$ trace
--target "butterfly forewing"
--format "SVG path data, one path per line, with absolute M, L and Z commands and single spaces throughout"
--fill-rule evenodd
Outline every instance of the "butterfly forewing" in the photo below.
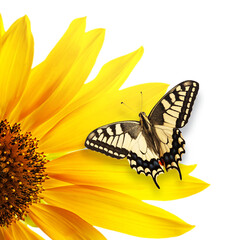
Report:
M 139 122 L 135 121 L 126 121 L 122 122 L 118 122 L 103 126 L 96 129 L 89 134 L 85 142 L 85 146 L 90 149 L 103 153 L 106 155 L 119 159 L 121 159 L 127 156 L 131 148 L 141 131 L 141 127 Z
M 198 82 L 192 81 L 186 81 L 179 84 L 173 88 L 167 93 L 164 96 L 155 106 L 150 113 L 148 117 L 150 121 L 153 125 L 163 125 L 170 126 L 174 128 L 181 128 L 185 126 L 189 119 L 196 96 L 198 92 L 199 86 Z

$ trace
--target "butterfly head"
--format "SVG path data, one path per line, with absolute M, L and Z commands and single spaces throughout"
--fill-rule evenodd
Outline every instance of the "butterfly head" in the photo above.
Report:
M 148 118 L 145 113 L 146 112 L 141 112 L 139 113 L 140 121 L 142 128 L 149 130 L 150 130 L 151 126 L 151 124 Z
M 140 119 L 148 118 L 147 117 L 145 112 L 144 112 L 140 112 L 139 115 Z

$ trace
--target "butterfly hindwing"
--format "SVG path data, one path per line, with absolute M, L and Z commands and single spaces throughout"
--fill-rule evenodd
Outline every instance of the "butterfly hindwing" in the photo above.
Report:
M 136 170 L 138 174 L 143 173 L 147 176 L 151 175 L 157 187 L 159 188 L 159 186 L 157 183 L 156 179 L 158 175 L 164 171 L 158 161 L 159 157 L 153 150 L 153 149 L 148 146 L 148 142 L 146 138 L 144 136 L 142 132 L 141 132 L 135 142 L 132 146 L 129 153 L 127 157 L 129 161 L 131 168 L 135 169 Z
M 167 93 L 161 99 L 151 111 L 148 117 L 150 121 L 153 125 L 163 125 L 170 126 L 174 128 L 181 128 L 185 126 L 190 116 L 195 99 L 199 89 L 199 84 L 194 81 L 184 81 L 173 88 Z
M 114 158 L 121 159 L 127 156 L 131 147 L 141 131 L 141 127 L 139 122 L 135 121 L 125 121 L 121 122 L 118 122 L 106 125 L 98 128 L 91 132 L 88 136 L 85 142 L 85 146 L 90 149 L 103 153 L 108 156 L 110 156 Z
M 178 162 L 181 161 L 182 154 L 185 153 L 185 148 L 184 150 L 185 143 L 180 130 L 166 126 L 159 125 L 155 125 L 154 127 L 159 143 L 159 152 L 160 164 L 164 166 L 166 170 L 173 169 L 173 168 L 177 169 L 179 173 L 181 179 L 181 175 L 179 167 Z
M 179 161 L 183 160 L 182 159 L 182 154 L 185 153 L 185 142 L 179 129 L 172 129 L 172 137 L 169 142 L 169 147 L 168 151 L 164 152 L 165 151 L 161 152 L 160 161 L 167 171 L 170 169 L 174 169 L 174 168 L 179 172 L 180 178 L 181 180 L 182 178 L 182 177 L 179 166 Z

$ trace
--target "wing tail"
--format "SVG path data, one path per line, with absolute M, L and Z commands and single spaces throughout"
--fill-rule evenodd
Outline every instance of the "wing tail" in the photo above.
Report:
M 158 189 L 160 189 L 160 188 L 156 180 L 156 177 L 152 176 L 154 182 Z
M 142 158 L 138 157 L 136 153 L 132 152 L 130 152 L 127 157 L 129 161 L 131 168 L 135 169 L 136 170 L 138 174 L 143 173 L 147 176 L 150 175 L 152 176 L 154 182 L 158 189 L 160 189 L 160 188 L 157 182 L 157 177 L 160 173 L 164 173 L 164 171 L 160 164 L 159 164 L 158 160 L 154 158 L 150 160 L 143 160 Z

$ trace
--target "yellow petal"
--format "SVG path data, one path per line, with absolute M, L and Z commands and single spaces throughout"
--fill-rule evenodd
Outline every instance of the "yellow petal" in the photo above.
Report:
M 63 119 L 43 137 L 40 140 L 40 149 L 46 153 L 70 151 L 80 149 L 84 147 L 84 142 L 88 134 L 97 127 L 106 124 L 117 121 L 134 119 L 133 120 L 138 119 L 138 114 L 140 110 L 140 92 L 143 91 L 143 110 L 148 113 L 155 104 L 167 90 L 168 85 L 160 83 L 152 83 L 150 84 L 142 84 L 109 94 L 104 95 L 72 112 Z M 120 103 L 123 101 L 134 109 L 136 109 L 136 112 L 132 112 Z M 36 131 L 34 135 L 39 137 Z
M 75 98 L 71 104 L 69 104 L 54 116 L 34 131 L 35 135 L 40 139 L 45 133 L 53 127 L 63 118 L 70 113 L 89 102 L 103 94 L 106 94 L 118 90 L 127 78 L 130 73 L 141 57 L 143 53 L 143 48 L 141 48 L 131 53 L 121 57 L 113 60 L 103 66 L 97 77 L 92 81 L 86 84 L 84 84 L 80 91 Z
M 83 86 L 77 97 L 82 99 L 79 100 L 84 102 L 84 104 L 99 96 L 100 94 L 104 94 L 108 92 L 119 90 L 119 89 L 126 80 L 138 62 L 142 56 L 144 51 L 143 47 L 138 48 L 140 49 L 126 55 L 113 60 L 104 65 L 95 79 L 87 84 Z
M 42 195 L 45 197 L 45 201 L 51 204 L 68 210 L 74 212 L 86 221 L 93 225 L 141 237 L 160 238 L 178 236 L 192 229 L 193 227 L 172 214 L 166 211 L 143 202 L 127 195 L 114 191 L 102 188 L 84 185 L 86 186 L 70 186 L 51 189 L 44 191 Z
M 84 47 L 80 54 L 71 67 L 67 74 L 64 78 L 61 83 L 54 91 L 50 97 L 38 108 L 27 117 L 22 124 L 22 127 L 27 129 L 32 130 L 50 118 L 60 110 L 73 99 L 76 94 L 87 78 L 95 62 L 103 43 L 105 30 L 101 29 L 96 29 L 85 34 L 82 43 L 81 43 Z
M 48 153 L 45 154 L 47 159 L 50 161 L 54 159 L 56 159 L 60 157 L 62 157 L 62 156 L 67 154 L 67 152 L 59 152 L 61 153 L 56 152 L 58 153 L 54 153 L 46 154 Z
M 194 170 L 195 166 L 188 166 L 180 164 L 183 180 L 181 181 L 176 170 L 171 170 L 167 173 L 159 175 L 158 180 L 161 189 L 157 189 L 153 182 L 152 178 L 150 176 L 146 177 L 144 174 L 138 175 L 135 170 L 131 169 L 127 160 L 128 159 L 119 160 L 111 158 L 99 153 L 94 152 L 90 150 L 84 150 L 72 153 L 59 158 L 52 161 L 47 164 L 47 172 L 51 178 L 69 182 L 72 184 L 83 185 L 89 185 L 102 187 L 122 192 L 133 196 L 139 199 L 152 200 L 173 200 L 189 196 L 197 193 L 205 189 L 208 185 L 208 184 L 200 180 L 189 175 L 190 172 Z
M 12 224 L 9 228 L 9 229 L 11 232 L 13 239 L 14 240 L 42 240 L 44 239 L 30 229 L 23 223 L 19 221 L 17 222 Z
M 45 189 L 46 189 L 58 187 L 72 185 L 72 183 L 67 182 L 58 180 L 58 179 L 53 178 L 49 176 L 50 178 L 43 183 L 44 190 Z
M 5 32 L 2 18 L 1 13 L 0 15 L 0 39 L 2 37 Z
M 207 188 L 209 184 L 199 179 L 189 175 L 186 171 L 194 167 L 192 166 L 187 166 L 180 163 L 180 167 L 183 177 L 181 181 L 178 175 L 177 170 L 170 170 L 169 172 L 159 176 L 159 183 L 161 190 L 154 188 L 144 189 L 146 188 L 135 190 L 137 189 L 132 188 L 125 190 L 125 192 L 140 199 L 151 200 L 173 200 L 182 198 L 187 197 L 202 191 Z
M 91 225 L 85 221 L 75 214 L 71 212 L 61 208 L 53 206 L 41 204 L 37 204 L 30 207 L 29 215 L 39 228 L 45 232 L 51 239 L 68 240 L 79 240 L 83 239 L 88 240 L 106 240 L 106 238 Z
M 0 94 L 1 98 L 0 105 L 0 115 L 1 119 L 7 118 L 11 112 L 18 102 L 26 86 L 27 81 L 31 68 L 33 57 L 33 39 L 30 28 L 30 23 L 27 16 L 25 16 L 16 21 L 3 36 L 1 39 L 0 64 Z
M 0 239 L 3 240 L 12 240 L 11 236 L 10 231 L 9 231 L 6 229 L 2 227 L 0 227 Z
M 24 220 L 25 224 L 26 224 L 32 227 L 37 227 L 37 226 L 32 220 L 29 216 L 30 215 L 27 215 Z
M 12 117 L 17 123 L 48 99 L 49 97 L 57 88 L 71 69 L 71 68 L 80 54 L 84 47 L 82 44 L 85 33 L 86 18 L 81 18 L 73 21 L 66 32 L 50 53 L 46 59 L 40 64 L 33 69 L 32 69 L 29 81 L 23 97 Z

